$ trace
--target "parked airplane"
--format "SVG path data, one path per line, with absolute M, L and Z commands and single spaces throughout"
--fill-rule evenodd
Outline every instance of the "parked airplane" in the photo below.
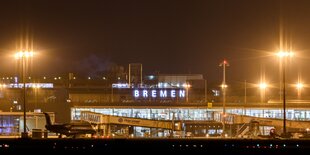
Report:
M 46 119 L 46 123 L 45 127 L 48 131 L 53 132 L 57 134 L 59 134 L 59 138 L 63 137 L 62 136 L 62 135 L 66 135 L 67 137 L 71 137 L 75 138 L 84 135 L 89 134 L 93 135 L 97 132 L 95 130 L 89 122 L 83 121 L 74 121 L 70 123 L 58 124 L 52 124 L 49 114 L 44 112 L 45 117 Z

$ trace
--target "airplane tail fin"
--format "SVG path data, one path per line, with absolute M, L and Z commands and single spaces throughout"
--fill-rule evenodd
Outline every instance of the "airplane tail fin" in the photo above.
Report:
M 52 125 L 50 117 L 48 113 L 44 112 L 45 117 L 46 121 L 46 127 L 51 126 Z

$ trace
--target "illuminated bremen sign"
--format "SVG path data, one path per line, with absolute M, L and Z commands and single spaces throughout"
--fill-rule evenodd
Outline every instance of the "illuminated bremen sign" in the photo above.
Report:
M 167 90 L 159 90 L 151 89 L 149 90 L 145 89 L 143 90 L 134 90 L 134 94 L 133 92 L 134 97 L 139 98 L 139 97 L 146 98 L 158 98 L 156 97 L 165 98 L 176 98 L 174 97 L 184 98 L 186 93 L 185 94 L 185 90 L 173 90 L 175 89 Z

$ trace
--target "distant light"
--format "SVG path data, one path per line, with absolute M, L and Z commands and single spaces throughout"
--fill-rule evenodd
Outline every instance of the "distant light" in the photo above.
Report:
M 46 79 L 45 75 L 43 78 L 44 79 Z
M 129 88 L 129 85 L 126 83 L 115 83 L 117 84 L 112 84 L 112 88 Z
M 18 77 L 14 77 L 14 82 L 17 83 L 18 81 Z
M 150 79 L 148 80 L 152 80 L 156 77 L 154 75 L 151 75 L 147 77 Z
M 58 77 L 58 79 L 61 79 L 61 77 Z
M 119 80 L 122 78 L 118 77 L 118 81 Z
M 6 85 L 4 84 L 0 84 L 0 88 L 6 88 Z
M 292 52 L 279 51 L 279 52 L 275 54 L 279 57 L 290 57 L 294 56 L 294 53 Z
M 76 78 L 77 77 L 73 77 L 74 81 Z
M 185 88 L 190 88 L 192 86 L 190 84 L 184 83 L 183 86 Z
M 220 96 L 220 91 L 218 90 L 212 90 L 212 91 L 214 94 L 214 96 Z
M 222 84 L 221 87 L 222 88 L 226 88 L 229 87 L 225 84 Z
M 31 77 L 27 77 L 30 79 L 31 79 Z
M 57 80 L 57 77 L 55 77 L 54 80 Z
M 301 83 L 297 83 L 296 86 L 297 89 L 302 89 L 304 85 Z
M 167 83 L 164 83 L 164 88 L 165 88 L 169 85 Z
M 225 60 L 222 61 L 224 62 L 221 62 L 219 66 L 229 66 L 228 62 Z
M 34 113 L 41 113 L 41 109 L 34 109 Z
M 24 58 L 33 57 L 34 53 L 33 51 L 21 51 L 15 54 L 15 58 L 18 59 Z
M 89 81 L 91 78 L 92 77 L 88 77 Z
M 267 88 L 267 84 L 265 83 L 260 83 L 259 86 L 260 89 L 266 89 Z
M 21 105 L 17 105 L 16 108 L 17 110 L 21 110 Z
M 106 80 L 106 77 L 103 77 L 103 80 Z
M 41 87 L 40 84 L 34 84 L 33 83 L 32 88 L 40 88 Z

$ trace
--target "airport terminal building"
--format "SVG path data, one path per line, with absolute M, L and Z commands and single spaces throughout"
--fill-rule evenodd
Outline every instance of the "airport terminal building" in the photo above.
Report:
M 258 95 L 247 95 L 248 103 L 239 100 L 244 96 L 233 96 L 228 93 L 226 103 L 226 112 L 228 116 L 223 117 L 223 108 L 221 88 L 208 88 L 206 80 L 201 74 L 158 74 L 142 76 L 142 64 L 129 64 L 129 73 L 121 73 L 116 76 L 104 76 L 99 78 L 87 77 L 79 77 L 71 73 L 67 76 L 45 77 L 40 80 L 32 78 L 35 81 L 42 81 L 39 83 L 34 83 L 29 79 L 27 82 L 27 113 L 36 109 L 40 109 L 42 111 L 55 112 L 55 118 L 54 122 L 66 122 L 74 120 L 85 119 L 82 114 L 84 111 L 103 115 L 99 118 L 106 118 L 106 116 L 114 116 L 120 120 L 128 120 L 132 122 L 140 122 L 151 123 L 145 120 L 153 120 L 159 122 L 169 122 L 179 124 L 178 131 L 176 129 L 174 135 L 203 137 L 210 136 L 218 136 L 223 133 L 223 127 L 226 126 L 225 132 L 235 136 L 239 134 L 240 130 L 246 127 L 248 131 L 250 119 L 245 122 L 237 122 L 237 115 L 241 115 L 253 117 L 276 119 L 283 119 L 283 113 L 281 101 L 272 103 L 269 99 L 261 103 Z M 1 134 L 11 134 L 13 130 L 7 128 L 11 124 L 15 124 L 14 128 L 19 128 L 13 132 L 18 132 L 23 123 L 22 115 L 14 116 L 8 113 L 23 112 L 22 105 L 23 101 L 22 90 L 19 83 L 13 78 L 6 78 L 2 78 L 2 82 L 10 86 L 0 92 L 0 110 L 2 110 L 0 121 Z M 113 135 L 127 135 L 161 137 L 171 136 L 171 128 L 158 128 L 157 126 L 136 124 L 125 124 L 103 121 L 94 127 L 99 130 L 99 135 L 109 136 Z M 310 118 L 310 107 L 306 99 L 302 101 L 292 100 L 288 97 L 286 120 L 303 121 L 308 121 Z M 274 124 L 260 124 L 259 128 L 260 134 L 267 135 L 270 129 L 276 127 Z M 33 85 L 39 85 L 41 89 L 35 89 L 38 87 L 30 87 Z M 303 126 L 297 130 L 309 130 Z M 282 128 L 277 126 L 279 132 Z

